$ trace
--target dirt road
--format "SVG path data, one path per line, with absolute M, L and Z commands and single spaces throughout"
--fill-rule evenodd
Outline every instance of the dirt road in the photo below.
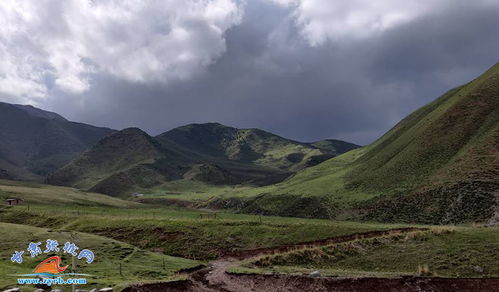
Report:
M 330 244 L 346 242 L 362 238 L 368 238 L 427 230 L 419 228 L 401 228 L 382 231 L 375 231 L 359 233 L 303 243 L 268 248 L 264 248 L 226 253 L 219 259 L 212 262 L 205 268 L 189 273 L 189 279 L 180 281 L 133 286 L 124 290 L 124 292 L 175 291 L 188 291 L 211 292 L 217 291 L 230 292 L 243 292 L 266 291 L 272 292 L 317 291 L 390 291 L 414 292 L 429 291 L 499 291 L 499 279 L 457 279 L 412 277 L 400 278 L 358 278 L 344 279 L 328 277 L 318 277 L 282 275 L 236 274 L 230 274 L 226 272 L 228 268 L 239 265 L 241 261 L 250 259 L 264 255 L 286 252 L 294 250 L 330 245 Z

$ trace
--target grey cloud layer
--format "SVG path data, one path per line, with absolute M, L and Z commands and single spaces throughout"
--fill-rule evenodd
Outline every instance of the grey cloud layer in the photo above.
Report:
M 187 1 L 181 0 L 148 1 L 136 0 L 125 1 L 117 0 L 69 0 L 65 1 L 53 0 L 27 1 L 11 0 L 0 2 L 0 54 L 3 60 L 0 64 L 0 72 L 4 77 L 0 79 L 0 93 L 13 95 L 32 101 L 46 97 L 53 88 L 75 93 L 82 93 L 90 88 L 93 74 L 103 72 L 130 82 L 145 83 L 186 79 L 202 70 L 225 51 L 225 42 L 222 34 L 230 27 L 239 23 L 242 14 L 240 7 L 232 0 Z M 53 80 L 50 86 L 43 86 L 45 77 Z
M 244 5 L 244 16 L 239 25 L 231 24 L 221 36 L 224 47 L 223 53 L 214 53 L 213 60 L 194 70 L 203 72 L 171 82 L 135 82 L 118 74 L 103 72 L 93 72 L 87 90 L 77 94 L 55 87 L 40 102 L 40 106 L 57 111 L 70 119 L 118 128 L 138 126 L 154 134 L 186 123 L 216 121 L 237 127 L 258 127 L 295 139 L 308 141 L 326 138 L 341 138 L 364 144 L 376 138 L 404 116 L 452 87 L 468 81 L 498 61 L 499 41 L 497 34 L 499 30 L 499 6 L 489 1 L 435 1 L 438 5 L 417 6 L 416 13 L 410 14 L 403 9 L 401 13 L 372 10 L 372 14 L 363 14 L 360 24 L 344 27 L 353 34 L 328 32 L 329 19 L 325 24 L 316 19 L 318 31 L 307 30 L 299 20 L 314 16 L 315 11 L 301 10 L 297 1 L 274 0 L 285 4 L 280 6 L 269 0 L 251 0 Z M 326 5 L 324 1 L 306 0 L 314 5 Z M 381 13 L 386 19 L 380 22 L 373 21 Z M 355 6 L 342 7 L 351 14 Z M 362 1 L 355 0 L 356 5 L 360 6 Z M 200 43 L 196 50 L 204 49 Z M 164 56 L 167 63 L 169 56 Z

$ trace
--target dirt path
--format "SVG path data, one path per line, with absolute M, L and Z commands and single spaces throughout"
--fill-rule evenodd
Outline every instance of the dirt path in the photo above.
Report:
M 284 245 L 276 247 L 237 251 L 223 254 L 220 259 L 210 262 L 207 268 L 189 273 L 189 280 L 166 283 L 130 287 L 124 291 L 130 292 L 135 291 L 203 291 L 209 292 L 214 291 L 237 292 L 256 291 L 266 291 L 261 286 L 261 282 L 267 282 L 262 279 L 257 282 L 248 281 L 250 277 L 261 278 L 266 276 L 248 275 L 231 275 L 226 272 L 228 268 L 239 265 L 243 260 L 247 260 L 264 255 L 286 252 L 306 248 L 310 248 L 351 241 L 364 238 L 372 238 L 381 236 L 412 232 L 428 230 L 425 228 L 417 228 L 409 227 L 379 231 L 372 231 L 341 236 L 320 240 L 296 244 Z M 275 283 L 281 282 L 286 278 L 298 283 L 300 278 L 285 276 L 286 275 L 278 276 L 282 281 L 273 281 L 266 286 L 273 288 L 268 291 L 299 291 L 291 288 L 297 286 L 290 283 L 286 285 L 281 284 L 283 289 L 289 286 L 291 290 L 275 290 Z
M 243 250 L 224 254 L 221 258 L 215 261 L 211 262 L 208 268 L 197 272 L 190 277 L 194 280 L 204 284 L 204 288 L 211 289 L 218 289 L 214 291 L 240 292 L 245 292 L 254 291 L 255 283 L 251 283 L 237 276 L 226 274 L 228 268 L 239 265 L 244 260 L 248 260 L 265 255 L 287 252 L 294 250 L 324 246 L 337 243 L 347 242 L 359 239 L 379 237 L 381 236 L 420 231 L 428 230 L 425 228 L 417 228 L 409 227 L 407 228 L 392 229 L 383 231 L 372 231 L 352 234 L 325 239 L 296 244 L 284 245 L 276 247 L 254 249 L 250 250 Z
M 267 292 L 321 291 L 344 291 L 405 292 L 440 291 L 446 292 L 465 291 L 469 292 L 480 291 L 499 291 L 499 279 L 457 279 L 413 277 L 391 278 L 343 278 L 281 275 L 241 274 L 230 274 L 225 271 L 231 267 L 239 265 L 244 260 L 248 260 L 259 256 L 290 251 L 299 249 L 316 247 L 345 242 L 363 238 L 368 238 L 427 230 L 423 228 L 402 228 L 383 231 L 375 231 L 359 233 L 303 243 L 267 248 L 240 251 L 224 254 L 221 258 L 210 263 L 207 267 L 200 270 L 189 272 L 189 278 L 185 280 L 165 283 L 138 285 L 127 288 L 124 292 L 174 291 L 219 292 L 251 292 L 260 291 Z

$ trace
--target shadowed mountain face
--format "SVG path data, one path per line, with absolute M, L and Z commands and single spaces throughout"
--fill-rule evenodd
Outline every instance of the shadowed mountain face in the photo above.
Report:
M 105 136 L 113 132 L 113 130 L 68 121 L 59 115 L 54 113 L 41 110 L 31 106 L 15 105 L 0 102 L 0 177 L 18 179 L 43 180 L 46 175 L 60 167 Z
M 156 138 L 165 143 L 171 143 L 198 155 L 204 159 L 212 161 L 221 161 L 225 160 L 233 162 L 250 163 L 258 166 L 285 171 L 295 171 L 316 164 L 336 155 L 360 147 L 343 141 L 327 140 L 314 143 L 302 143 L 294 141 L 257 129 L 238 129 L 215 123 L 206 124 L 193 124 L 177 128 L 160 135 Z
M 194 124 L 177 128 L 153 138 L 139 129 L 133 128 L 123 130 L 108 136 L 49 177 L 47 181 L 53 184 L 68 185 L 113 195 L 121 195 L 136 189 L 150 188 L 171 180 L 195 180 L 217 185 L 249 184 L 256 185 L 264 185 L 280 181 L 296 171 L 318 163 L 334 156 L 340 150 L 359 147 L 342 141 L 335 142 L 343 148 L 338 151 L 330 146 L 326 151 L 309 144 L 296 142 L 256 129 L 238 129 L 214 123 Z
M 192 164 L 192 160 L 173 148 L 165 147 L 160 143 L 138 128 L 128 128 L 108 136 L 101 140 L 95 145 L 72 161 L 48 177 L 47 181 L 52 184 L 68 185 L 103 193 L 116 195 L 135 187 L 147 188 L 159 184 L 165 180 L 180 179 L 183 172 Z

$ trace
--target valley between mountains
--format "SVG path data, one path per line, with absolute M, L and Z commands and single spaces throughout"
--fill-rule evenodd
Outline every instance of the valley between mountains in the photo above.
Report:
M 298 142 L 258 129 L 239 129 L 217 123 L 190 124 L 153 136 L 137 128 L 116 130 L 68 121 L 60 115 L 30 106 L 0 103 L 0 213 L 0 290 L 69 289 L 65 287 L 18 287 L 13 274 L 29 274 L 40 261 L 27 255 L 22 263 L 14 264 L 9 260 L 13 252 L 35 241 L 76 239 L 79 244 L 95 251 L 96 261 L 91 265 L 63 253 L 60 260 L 74 272 L 91 275 L 88 284 L 72 288 L 87 291 L 111 288 L 115 291 L 383 291 L 493 291 L 499 289 L 499 106 L 499 63 L 472 81 L 449 91 L 405 118 L 372 144 L 362 146 L 334 139 Z
M 154 137 L 136 128 L 114 131 L 86 126 L 92 134 L 64 130 L 65 135 L 72 138 L 71 143 L 58 138 L 60 148 L 69 152 L 57 151 L 58 155 L 66 157 L 66 163 L 61 165 L 61 159 L 56 159 L 51 170 L 46 172 L 46 183 L 66 186 L 154 204 L 179 205 L 197 208 L 223 209 L 255 214 L 318 218 L 368 220 L 388 222 L 411 222 L 437 224 L 476 222 L 498 222 L 499 140 L 499 65 L 495 65 L 482 75 L 469 83 L 451 90 L 431 103 L 414 112 L 373 143 L 363 147 L 342 141 L 327 140 L 310 143 L 297 142 L 257 129 L 238 129 L 215 123 L 193 124 L 173 129 Z M 0 165 L 5 175 L 23 179 L 21 173 L 27 169 L 33 172 L 25 178 L 44 174 L 36 171 L 41 161 L 50 161 L 52 156 L 46 150 L 52 140 L 41 143 L 42 147 L 23 154 L 32 159 L 18 160 L 15 165 L 5 163 Z M 91 144 L 100 133 L 104 137 L 78 155 L 76 146 L 67 146 L 76 140 Z M 46 113 L 52 123 L 75 126 L 55 114 Z M 131 198 L 134 193 L 141 194 L 140 198 Z M 8 156 L 7 152 L 0 152 L 0 156 Z

